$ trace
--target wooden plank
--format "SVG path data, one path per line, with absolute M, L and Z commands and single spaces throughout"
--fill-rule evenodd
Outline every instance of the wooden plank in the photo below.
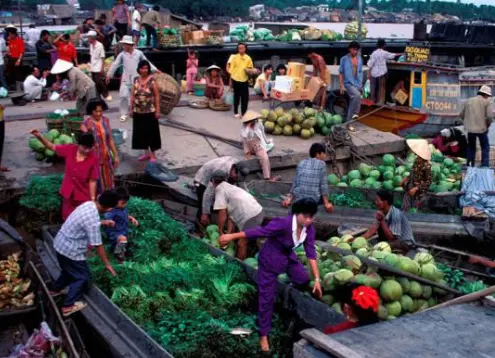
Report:
M 331 337 L 315 329 L 307 329 L 300 332 L 301 336 L 316 346 L 323 349 L 328 352 L 333 356 L 337 358 L 361 358 L 363 357 L 348 347 L 331 338 Z

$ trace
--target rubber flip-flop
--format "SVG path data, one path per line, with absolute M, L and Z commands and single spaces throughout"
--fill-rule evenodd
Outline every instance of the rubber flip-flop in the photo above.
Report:
M 67 295 L 69 291 L 69 287 L 68 289 L 67 287 L 59 291 L 49 291 L 50 296 L 52 297 L 56 297 L 64 295 Z
M 67 317 L 85 308 L 88 305 L 85 303 L 80 301 L 76 301 L 73 306 L 71 306 L 69 310 L 65 311 L 62 310 L 62 315 L 65 317 Z
M 142 155 L 137 159 L 140 161 L 145 161 L 149 159 L 150 159 L 150 155 L 148 154 L 144 154 Z

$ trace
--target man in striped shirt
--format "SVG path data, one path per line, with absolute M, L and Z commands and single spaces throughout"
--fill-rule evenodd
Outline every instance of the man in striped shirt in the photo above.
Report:
M 118 197 L 114 191 L 106 191 L 99 196 L 97 202 L 89 201 L 82 204 L 75 209 L 69 216 L 55 237 L 53 245 L 57 255 L 57 259 L 61 270 L 61 274 L 54 284 L 51 293 L 53 297 L 64 293 L 66 287 L 69 288 L 61 310 L 63 315 L 67 316 L 80 310 L 87 305 L 83 302 L 79 301 L 88 285 L 90 278 L 90 272 L 86 260 L 89 245 L 93 246 L 108 270 L 114 277 L 116 274 L 106 255 L 102 242 L 100 226 L 101 226 L 100 213 L 104 213 L 110 210 L 117 205 Z
M 373 225 L 363 236 L 368 239 L 377 234 L 379 236 L 378 240 L 388 242 L 394 251 L 401 251 L 404 255 L 413 248 L 415 243 L 411 227 L 404 213 L 399 209 L 393 206 L 393 195 L 391 191 L 383 190 L 384 189 L 377 191 L 376 204 L 378 210 L 376 214 L 376 221 Z
M 295 179 L 294 179 L 289 196 L 282 204 L 283 207 L 288 207 L 294 202 L 304 198 L 311 199 L 318 203 L 323 203 L 324 206 L 327 212 L 333 212 L 333 205 L 329 202 L 328 195 L 327 170 L 325 161 L 326 153 L 326 149 L 324 145 L 320 143 L 314 143 L 310 149 L 310 157 L 301 161 L 297 166 Z
M 394 58 L 401 55 L 399 54 L 391 53 L 383 49 L 387 43 L 383 39 L 379 39 L 377 45 L 377 49 L 372 53 L 368 62 L 369 71 L 368 74 L 368 79 L 370 80 L 371 94 L 371 100 L 379 104 L 383 104 L 385 97 L 386 77 L 388 70 L 386 61 L 396 59 Z

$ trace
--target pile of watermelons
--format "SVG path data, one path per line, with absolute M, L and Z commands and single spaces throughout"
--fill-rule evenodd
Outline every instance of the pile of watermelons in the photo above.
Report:
M 416 159 L 416 154 L 410 153 L 403 164 L 398 165 L 396 158 L 390 154 L 385 154 L 382 158 L 382 165 L 376 166 L 372 166 L 365 163 L 361 163 L 358 168 L 350 171 L 345 175 L 339 178 L 336 174 L 332 174 L 328 175 L 328 184 L 340 187 L 346 187 L 372 189 L 384 189 L 398 191 L 403 191 L 402 185 L 403 179 L 409 176 Z M 461 184 L 461 163 L 456 163 L 453 159 L 436 156 L 432 157 L 431 170 L 432 183 L 429 190 L 436 193 L 460 190 Z M 441 163 L 435 162 L 441 160 Z
M 317 121 L 316 126 L 316 131 L 322 135 L 327 136 L 331 131 L 334 126 L 342 124 L 343 119 L 341 115 L 337 114 L 333 115 L 331 113 L 324 111 L 316 113 L 316 117 Z
M 41 141 L 36 138 L 31 138 L 28 143 L 29 148 L 35 153 L 35 159 L 38 161 L 42 161 L 46 160 L 48 161 L 52 160 L 55 156 L 55 152 L 51 150 L 45 148 Z M 65 134 L 61 134 L 57 129 L 53 129 L 42 135 L 44 138 L 56 145 L 63 144 L 71 144 L 74 142 L 72 137 Z

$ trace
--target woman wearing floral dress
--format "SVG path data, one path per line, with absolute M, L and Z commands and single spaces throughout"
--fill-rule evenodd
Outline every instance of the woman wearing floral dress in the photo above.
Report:
M 144 60 L 139 62 L 137 70 L 140 75 L 134 80 L 131 97 L 131 107 L 130 111 L 133 117 L 132 149 L 141 149 L 147 152 L 138 159 L 145 160 L 149 159 L 152 162 L 156 161 L 155 151 L 161 148 L 161 140 L 158 120 L 160 116 L 160 97 L 157 84 L 150 70 L 151 66 L 148 61 Z
M 104 102 L 100 99 L 92 99 L 87 106 L 87 114 L 89 115 L 84 121 L 81 126 L 81 132 L 92 132 L 95 139 L 95 153 L 99 160 L 99 169 L 98 192 L 101 193 L 107 190 L 114 188 L 114 173 L 119 164 L 118 153 L 114 142 L 110 125 L 109 119 L 103 115 Z

